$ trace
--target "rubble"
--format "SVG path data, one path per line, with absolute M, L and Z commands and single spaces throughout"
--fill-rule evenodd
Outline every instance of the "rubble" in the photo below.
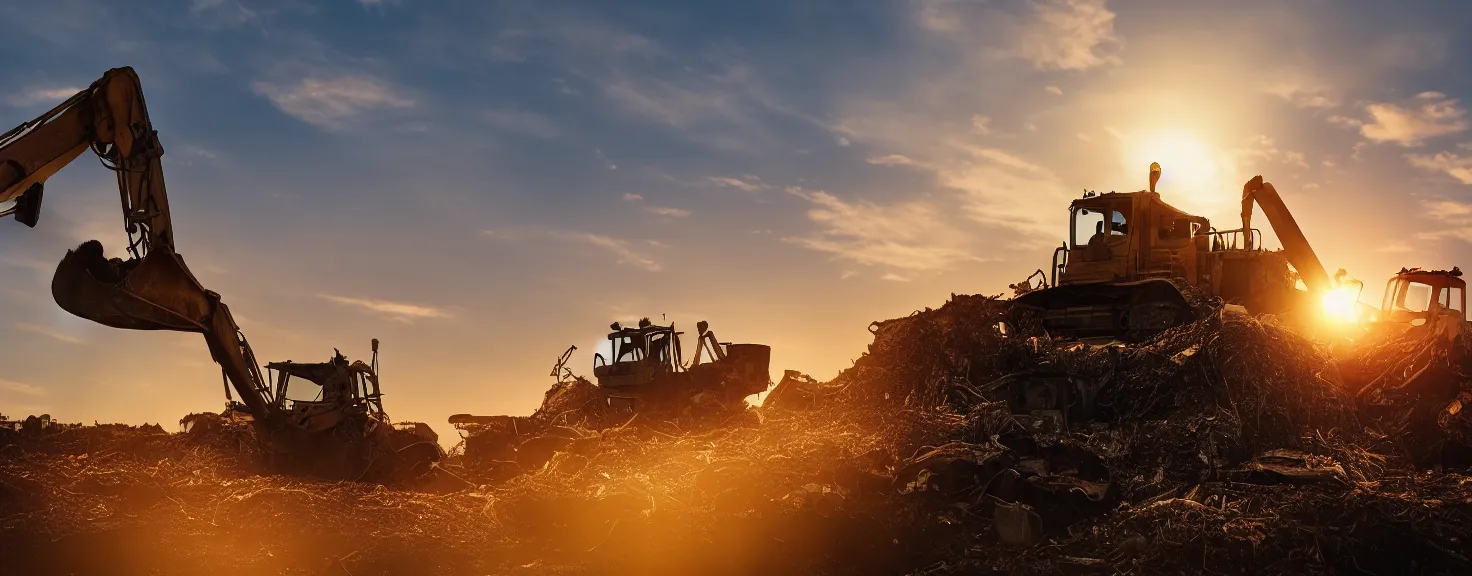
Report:
M 1418 423 L 1420 440 L 1456 446 L 1468 393 L 1463 338 L 1442 333 L 1433 371 L 1412 379 L 1429 361 L 1412 358 L 1427 342 L 1404 333 L 1338 350 L 1302 338 L 1270 317 L 1252 317 L 1192 294 L 1201 319 L 1130 346 L 1052 341 L 996 297 L 956 296 L 944 306 L 873 325 L 874 343 L 854 365 L 826 383 L 790 370 L 762 405 L 718 420 L 689 414 L 610 415 L 587 380 L 568 378 L 551 389 L 536 414 L 483 424 L 507 427 L 516 441 L 501 457 L 507 469 L 478 469 L 453 456 L 444 467 L 471 483 L 447 494 L 258 475 L 241 465 L 227 425 L 175 434 L 69 431 L 48 437 L 57 449 L 0 449 L 0 540 L 29 543 L 0 550 L 0 564 L 87 546 L 85 538 L 139 538 L 141 547 L 198 571 L 245 561 L 253 572 L 446 573 L 986 574 L 1127 573 L 1466 573 L 1472 566 L 1464 547 L 1472 535 L 1472 483 L 1445 457 L 1431 465 L 1399 435 L 1409 409 L 1434 416 Z M 1074 404 L 1041 410 L 1018 387 L 1033 393 L 1066 391 Z M 1381 386 L 1391 404 L 1368 403 L 1361 391 L 1382 374 L 1404 374 Z M 331 546 L 293 545 L 291 537 L 333 533 Z

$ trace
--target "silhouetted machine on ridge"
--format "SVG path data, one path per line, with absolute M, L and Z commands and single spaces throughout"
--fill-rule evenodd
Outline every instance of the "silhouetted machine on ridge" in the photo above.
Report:
M 683 358 L 679 332 L 671 325 L 654 325 L 646 318 L 641 319 L 637 327 L 629 328 L 613 323 L 608 337 L 612 359 L 597 353 L 594 358 L 594 375 L 610 406 L 621 406 L 636 410 L 649 406 L 678 407 L 688 402 L 712 399 L 724 404 L 739 403 L 748 396 L 763 392 L 771 385 L 769 373 L 771 347 L 758 344 L 720 343 L 705 321 L 697 322 L 697 346 L 688 366 Z
M 161 164 L 163 149 L 149 119 L 139 79 L 130 67 L 110 69 L 99 80 L 41 116 L 0 135 L 0 216 L 10 215 L 30 228 L 38 224 L 45 181 L 90 149 L 116 174 L 128 244 L 128 259 L 106 258 L 101 243 L 93 239 L 66 253 L 53 275 L 52 295 L 59 306 L 73 315 L 119 329 L 193 332 L 203 334 L 210 352 L 239 401 L 230 403 L 249 414 L 258 437 L 279 460 L 310 474 L 359 479 L 376 470 L 384 478 L 403 470 L 418 470 L 437 457 L 438 445 L 428 450 L 419 436 L 396 434 L 380 407 L 375 411 L 363 409 L 365 398 L 339 397 L 334 405 L 317 404 L 309 411 L 292 410 L 265 381 L 250 347 L 219 295 L 202 287 L 177 252 Z M 271 365 L 291 371 L 299 366 Z M 339 353 L 334 362 L 346 363 Z
M 1160 175 L 1159 164 L 1151 164 L 1150 189 L 1134 192 L 1087 193 L 1070 204 L 1071 235 L 1069 241 L 1055 250 L 1050 274 L 1039 287 L 1023 286 L 1015 302 L 1019 307 L 1041 312 L 1045 329 L 1054 336 L 1138 340 L 1194 319 L 1193 310 L 1182 293 L 1181 284 L 1192 286 L 1253 312 L 1293 315 L 1307 310 L 1333 288 L 1333 283 L 1274 187 L 1257 176 L 1244 186 L 1242 228 L 1217 231 L 1205 217 L 1188 214 L 1166 203 L 1154 189 Z M 1251 227 L 1252 203 L 1262 206 L 1285 248 L 1281 254 L 1261 249 L 1261 232 Z M 1287 264 L 1297 270 L 1308 291 L 1296 289 Z

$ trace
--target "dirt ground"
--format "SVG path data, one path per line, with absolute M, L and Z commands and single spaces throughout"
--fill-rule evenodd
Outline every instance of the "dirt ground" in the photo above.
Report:
M 997 298 L 957 295 L 945 307 L 874 325 L 875 341 L 855 365 L 827 383 L 790 373 L 760 407 L 725 413 L 626 417 L 600 411 L 585 380 L 558 384 L 534 417 L 553 432 L 519 441 L 512 459 L 474 462 L 454 451 L 439 473 L 469 482 L 393 488 L 359 483 L 326 483 L 259 472 L 247 430 L 169 433 L 157 428 L 93 426 L 41 434 L 0 436 L 0 565 L 7 574 L 892 574 L 1471 574 L 1472 482 L 1460 472 L 1461 411 L 1451 405 L 1472 386 L 1464 368 L 1465 338 L 1446 338 L 1428 355 L 1429 336 L 1407 334 L 1344 350 L 1329 350 L 1267 320 L 1231 315 L 1209 302 L 1199 303 L 1205 319 L 1124 349 L 1080 346 L 1041 339 Z M 1023 377 L 1067 377 L 1098 390 L 1088 414 L 1070 416 L 1066 431 L 1015 412 L 1007 383 Z M 1014 322 L 1005 336 L 995 329 L 1004 317 Z

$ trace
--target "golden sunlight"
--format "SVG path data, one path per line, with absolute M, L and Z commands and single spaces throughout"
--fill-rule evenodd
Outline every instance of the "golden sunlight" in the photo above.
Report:
M 1359 321 L 1360 308 L 1357 304 L 1360 291 L 1347 283 L 1336 287 L 1325 294 L 1322 300 L 1322 311 L 1325 317 L 1333 322 L 1352 323 Z
M 1123 162 L 1131 174 L 1154 162 L 1159 162 L 1163 168 L 1160 183 L 1162 191 L 1169 189 L 1179 192 L 1197 193 L 1207 190 L 1218 184 L 1219 167 L 1215 156 L 1203 140 L 1191 133 L 1181 130 L 1161 130 L 1126 139 Z

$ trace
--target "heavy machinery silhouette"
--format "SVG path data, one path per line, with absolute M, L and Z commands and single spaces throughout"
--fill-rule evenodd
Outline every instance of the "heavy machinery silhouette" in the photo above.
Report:
M 1098 194 L 1089 191 L 1069 205 L 1072 235 L 1054 254 L 1050 276 L 1040 271 L 1016 286 L 1012 322 L 1020 321 L 1019 314 L 1036 314 L 1049 336 L 1106 345 L 1117 362 L 1117 345 L 1137 343 L 1170 328 L 1195 321 L 1197 311 L 1185 294 L 1188 290 L 1216 297 L 1251 314 L 1274 314 L 1297 330 L 1310 333 L 1319 328 L 1330 303 L 1338 304 L 1341 291 L 1349 296 L 1342 304 L 1352 307 L 1357 293 L 1349 293 L 1341 272 L 1331 279 L 1275 188 L 1257 175 L 1243 186 L 1241 228 L 1217 231 L 1205 217 L 1188 214 L 1164 202 L 1155 189 L 1161 173 L 1159 164 L 1151 163 L 1148 191 Z M 984 387 L 995 397 L 1006 399 L 1014 413 L 1038 428 L 1068 429 L 1069 422 L 1091 418 L 1094 397 L 1109 378 L 1081 378 L 1045 367 L 1012 374 Z M 1263 249 L 1260 231 L 1251 227 L 1254 204 L 1261 206 L 1284 248 L 1281 252 Z
M 177 253 L 161 163 L 163 148 L 150 122 L 138 76 L 129 66 L 108 70 L 99 80 L 44 114 L 0 136 L 0 206 L 0 216 L 11 215 L 28 227 L 37 226 L 46 180 L 90 149 L 116 174 L 128 242 L 126 259 L 105 257 L 101 243 L 93 239 L 66 253 L 55 272 L 51 287 L 54 301 L 69 313 L 114 328 L 202 333 L 212 357 L 239 399 L 238 407 L 249 413 L 257 436 L 277 460 L 316 475 L 359 478 L 368 470 L 420 469 L 424 455 L 420 449 L 401 450 L 399 444 L 419 444 L 401 435 L 399 443 L 381 409 L 367 411 L 359 400 L 338 397 L 333 405 L 318 404 L 298 410 L 277 395 L 262 376 L 252 350 L 219 295 L 204 288 Z M 285 372 L 305 370 L 300 365 L 278 364 Z M 394 463 L 408 458 L 422 461 Z
M 705 321 L 697 322 L 697 347 L 688 364 L 683 358 L 679 332 L 671 325 L 655 325 L 645 318 L 640 320 L 637 327 L 629 328 L 613 323 L 608 338 L 612 357 L 604 358 L 601 352 L 594 355 L 594 376 L 609 405 L 630 410 L 664 407 L 680 408 L 690 404 L 714 401 L 722 405 L 738 404 L 749 396 L 769 389 L 770 346 L 756 344 L 735 344 L 718 340 Z
M 1254 313 L 1303 316 L 1335 286 L 1273 186 L 1256 176 L 1243 187 L 1242 228 L 1217 231 L 1205 217 L 1188 214 L 1166 203 L 1155 190 L 1161 172 L 1159 164 L 1151 164 L 1149 189 L 1136 192 L 1087 193 L 1070 204 L 1070 239 L 1054 251 L 1051 273 L 1036 286 L 1026 282 L 1017 286 L 1016 307 L 1040 313 L 1044 328 L 1053 336 L 1089 339 L 1100 338 L 1136 341 L 1194 319 L 1194 311 L 1183 294 L 1182 286 L 1194 287 Z M 1280 253 L 1261 249 L 1261 231 L 1251 228 L 1252 204 L 1261 205 L 1285 249 Z M 1288 263 L 1296 270 L 1308 290 L 1297 290 Z
M 548 391 L 541 407 L 530 416 L 483 416 L 455 413 L 448 420 L 462 434 L 466 459 L 477 466 L 501 466 L 521 470 L 543 466 L 552 453 L 586 440 L 583 429 L 627 424 L 635 412 L 648 414 L 653 418 L 723 416 L 746 408 L 745 398 L 769 389 L 770 346 L 720 342 L 704 320 L 697 323 L 698 344 L 688 363 L 684 357 L 679 332 L 671 325 L 655 325 L 646 317 L 631 329 L 614 322 L 607 337 L 609 357 L 600 352 L 594 354 L 594 384 L 572 374 L 565 364 L 576 347 L 571 347 L 559 358 L 551 374 L 558 382 Z

